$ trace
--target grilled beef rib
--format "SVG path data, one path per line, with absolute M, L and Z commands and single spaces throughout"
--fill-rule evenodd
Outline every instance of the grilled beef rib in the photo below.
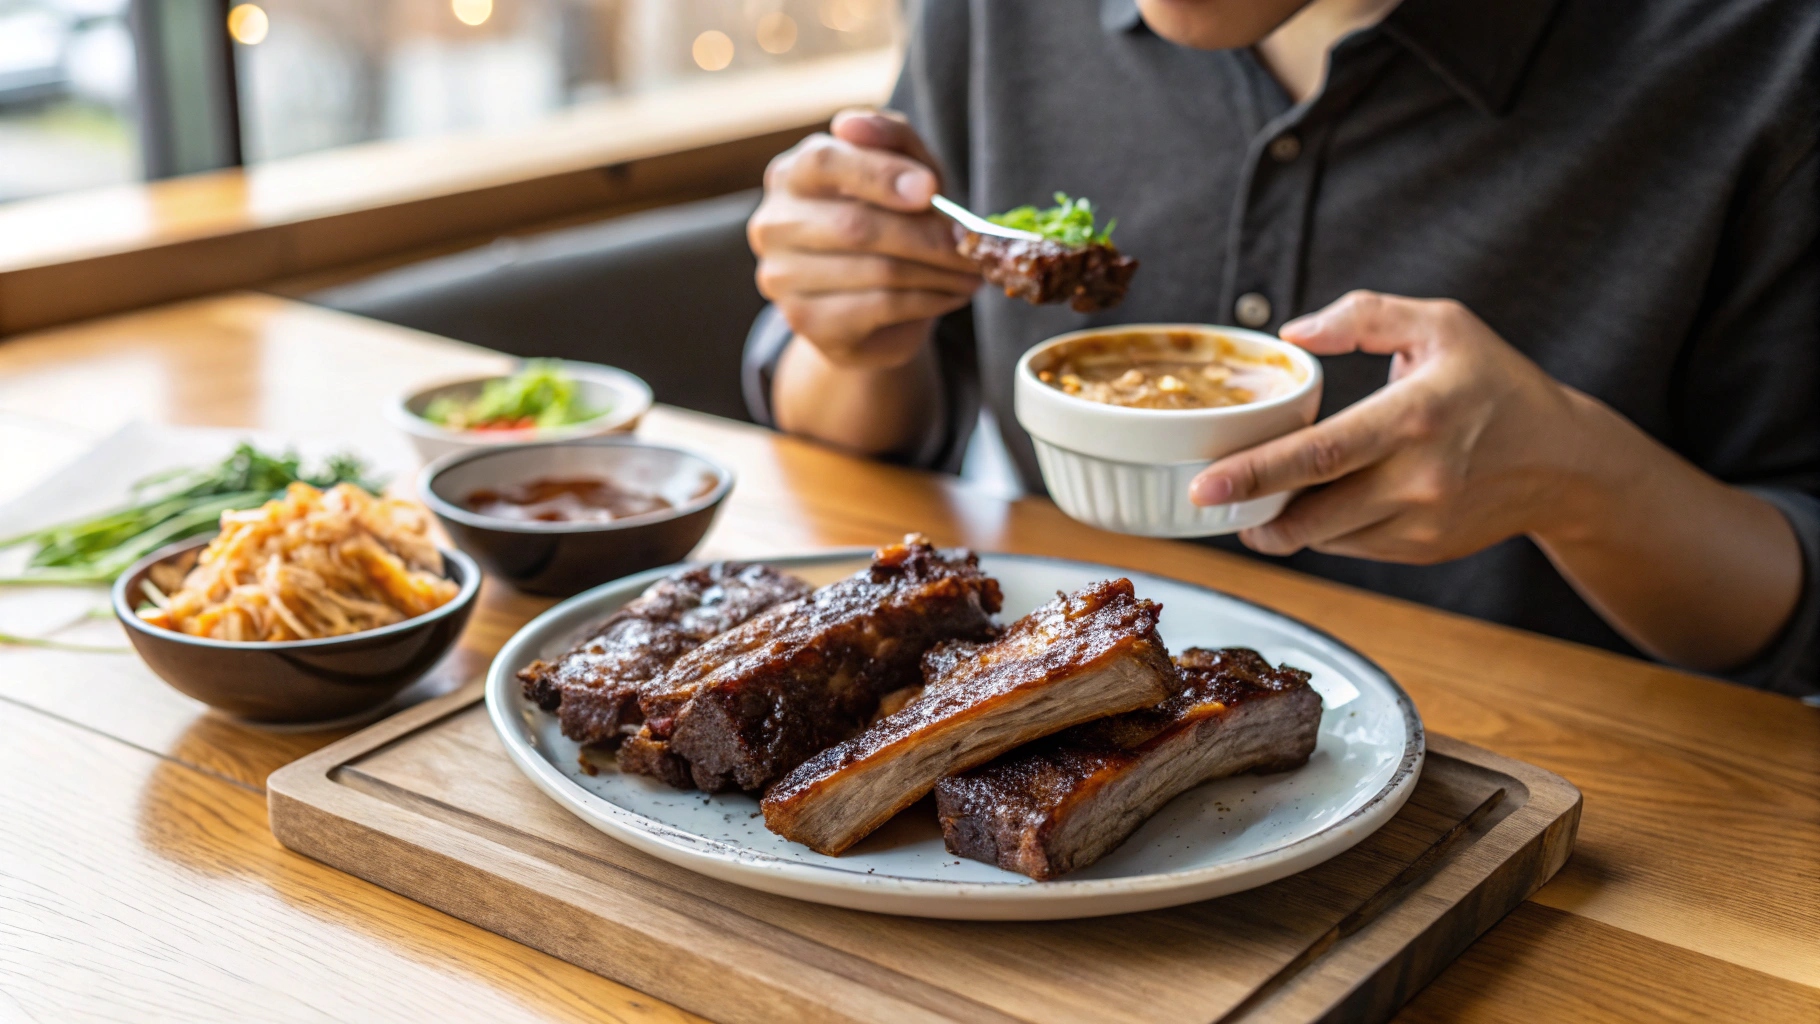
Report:
M 838 854 L 929 792 L 943 776 L 971 768 L 1038 738 L 1093 719 L 1158 704 L 1182 685 L 1155 628 L 1161 606 L 1135 597 L 1130 580 L 1116 578 L 1057 598 L 1010 626 L 1002 638 L 983 646 L 947 645 L 925 656 L 926 687 L 922 696 L 855 737 L 811 757 L 768 791 L 760 803 L 768 828 L 825 854 Z
M 1089 313 L 1114 307 L 1123 300 L 1139 262 L 1122 254 L 1107 242 L 1071 247 L 1050 239 L 1028 240 L 962 232 L 956 251 L 975 262 L 986 280 L 1002 288 L 1006 296 L 1021 298 L 1035 305 L 1067 301 L 1076 312 Z
M 868 569 L 817 590 L 804 599 L 775 607 L 683 655 L 639 698 L 646 724 L 638 735 L 639 757 L 621 761 L 621 768 L 638 772 L 642 763 L 674 763 L 655 756 L 660 752 L 687 762 L 693 784 L 705 790 L 762 789 L 817 752 L 857 733 L 872 717 L 883 695 L 920 682 L 919 659 L 932 646 L 947 639 L 989 639 L 997 633 L 990 619 L 1002 602 L 997 582 L 979 571 L 977 557 L 966 551 L 940 552 L 918 534 L 878 551 Z
M 655 583 L 603 622 L 588 639 L 552 662 L 538 660 L 518 672 L 527 699 L 559 717 L 563 735 L 582 743 L 616 745 L 623 737 L 622 726 L 636 726 L 641 720 L 637 705 L 640 688 L 658 676 L 678 658 L 714 636 L 744 622 L 769 607 L 806 596 L 811 588 L 804 582 L 766 566 L 717 562 L 680 571 Z
M 1159 706 L 1079 725 L 964 775 L 945 778 L 936 786 L 938 813 L 949 851 L 1043 880 L 1086 866 L 1118 846 L 1170 799 L 1202 782 L 1247 771 L 1270 772 L 1304 765 L 1314 748 L 1323 704 L 1302 670 L 1272 667 L 1254 651 L 1240 647 L 1212 651 L 1192 647 L 1176 661 L 1186 686 Z

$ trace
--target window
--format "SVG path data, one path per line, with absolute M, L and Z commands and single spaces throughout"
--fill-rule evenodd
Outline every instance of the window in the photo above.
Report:
M 364 141 L 514 127 L 558 109 L 614 96 L 658 89 L 693 77 L 754 71 L 795 61 L 896 45 L 901 17 L 895 0 L 255 0 L 232 8 L 228 22 L 237 42 L 243 148 L 250 163 Z
M 134 116 L 135 72 L 133 39 L 128 23 L 128 0 L 0 0 L 0 202 L 138 179 L 140 168 Z
M 248 162 L 266 161 L 372 140 L 518 128 L 563 108 L 656 90 L 706 76 L 753 73 L 795 62 L 897 46 L 902 32 L 901 0 L 0 0 L 0 202 Z

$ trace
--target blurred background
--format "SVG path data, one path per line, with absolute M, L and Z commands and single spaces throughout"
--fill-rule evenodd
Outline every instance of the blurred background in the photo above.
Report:
M 882 103 L 900 66 L 906 0 L 0 0 L 0 342 L 24 332 L 226 291 L 252 290 L 529 357 L 547 356 L 613 365 L 644 378 L 663 402 L 736 420 L 754 415 L 741 360 L 748 333 L 764 306 L 745 230 L 767 162 L 849 105 Z
M 257 0 L 0 0 L 0 203 L 61 192 L 277 159 L 375 140 L 516 128 L 561 109 L 666 88 L 707 76 L 737 74 L 823 57 L 898 46 L 903 20 L 896 0 Z

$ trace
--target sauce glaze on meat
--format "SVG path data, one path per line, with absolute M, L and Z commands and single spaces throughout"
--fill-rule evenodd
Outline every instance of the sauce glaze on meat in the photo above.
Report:
M 1315 748 L 1322 705 L 1305 672 L 1285 666 L 1272 668 L 1257 652 L 1242 647 L 1212 651 L 1192 647 L 1176 659 L 1184 689 L 1156 706 L 1083 724 L 1009 754 L 970 773 L 944 778 L 936 787 L 938 814 L 950 852 L 1044 880 L 1087 866 L 1121 844 L 1170 799 L 1202 782 L 1238 773 L 1289 770 L 1305 763 Z
M 564 735 L 579 742 L 614 745 L 622 739 L 622 727 L 643 721 L 636 704 L 641 689 L 688 651 L 770 607 L 806 596 L 811 588 L 804 582 L 766 566 L 723 561 L 685 569 L 652 584 L 644 593 L 611 615 L 585 640 L 552 662 L 537 660 L 517 673 L 527 698 L 547 711 L 557 713 Z
M 1008 297 L 1021 298 L 1035 305 L 1067 301 L 1076 312 L 1089 313 L 1111 308 L 1122 302 L 1139 263 L 1105 242 L 1073 247 L 1048 239 L 1028 240 L 962 232 L 956 251 L 977 264 L 984 279 L 1002 288 Z
M 1182 686 L 1156 629 L 1161 605 L 1135 597 L 1132 582 L 1123 578 L 1099 582 L 1057 598 L 1012 624 L 998 641 L 983 645 L 951 642 L 924 655 L 924 695 L 850 740 L 816 754 L 771 788 L 760 803 L 768 828 L 825 854 L 838 854 L 926 794 L 942 776 L 979 765 L 1015 747 L 1076 724 L 1158 703 Z
M 934 644 L 951 639 L 987 640 L 997 634 L 991 619 L 1002 603 L 997 581 L 979 571 L 977 556 L 968 551 L 939 551 L 918 534 L 879 550 L 868 569 L 817 590 L 803 600 L 777 606 L 682 656 L 639 700 L 647 723 L 639 736 L 640 761 L 621 763 L 628 771 L 655 760 L 654 742 L 689 764 L 693 783 L 704 790 L 761 789 L 812 755 L 857 733 L 871 719 L 883 695 L 920 683 L 919 659 Z

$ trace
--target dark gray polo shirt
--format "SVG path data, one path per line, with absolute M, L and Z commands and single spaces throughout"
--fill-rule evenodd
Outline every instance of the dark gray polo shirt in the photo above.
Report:
M 1235 323 L 1271 330 L 1356 288 L 1460 300 L 1555 378 L 1599 398 L 1708 473 L 1763 494 L 1794 522 L 1807 560 L 1804 605 L 1774 649 L 1736 678 L 1793 695 L 1820 692 L 1820 249 L 1819 101 L 1820 1 L 1785 0 L 1406 0 L 1379 26 L 1347 37 L 1332 54 L 1326 88 L 1297 106 L 1249 51 L 1204 52 L 1174 46 L 1147 30 L 1131 0 L 925 0 L 915 18 L 909 55 L 895 98 L 945 165 L 947 194 L 985 212 L 1045 200 L 1057 190 L 1088 197 L 1119 221 L 1115 241 L 1143 263 L 1124 304 L 1099 315 L 1029 305 L 986 290 L 941 332 L 950 380 L 949 423 L 919 462 L 951 465 L 984 395 L 1029 488 L 1042 490 L 1030 445 L 1012 415 L 1011 370 L 1026 347 L 1060 332 L 1106 323 L 1156 321 Z M 1450 610 L 1623 652 L 1636 653 L 1579 598 L 1534 545 L 1521 537 L 1441 566 L 1400 566 L 1304 552 L 1282 561 L 1302 571 Z M 1326 359 L 1325 415 L 1384 386 L 1387 358 L 1358 355 Z M 763 364 L 782 337 L 760 321 L 748 365 Z

